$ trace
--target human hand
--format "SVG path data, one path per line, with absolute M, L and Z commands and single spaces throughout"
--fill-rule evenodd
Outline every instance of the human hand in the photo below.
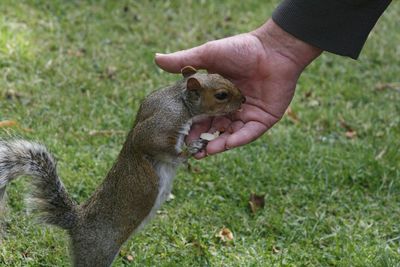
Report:
M 209 42 L 194 48 L 169 54 L 156 54 L 155 61 L 163 69 L 167 71 L 177 73 L 185 66 L 189 65 L 199 69 L 205 69 L 210 73 L 217 73 L 232 81 L 241 91 L 246 98 L 246 103 L 242 105 L 242 110 L 231 115 L 204 120 L 193 125 L 188 137 L 188 142 L 199 138 L 200 134 L 204 132 L 214 132 L 220 129 L 227 130 L 216 139 L 208 143 L 205 151 L 197 153 L 195 158 L 200 158 L 246 144 L 258 138 L 281 119 L 293 97 L 297 81 L 301 73 L 308 64 L 320 54 L 321 50 L 299 40 L 284 31 L 271 20 L 270 20 L 255 31 Z

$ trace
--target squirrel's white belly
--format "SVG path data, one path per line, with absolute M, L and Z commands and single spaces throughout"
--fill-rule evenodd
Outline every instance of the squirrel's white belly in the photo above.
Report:
M 155 166 L 156 171 L 159 177 L 159 191 L 156 199 L 154 205 L 149 213 L 135 230 L 136 232 L 143 228 L 151 218 L 153 218 L 156 212 L 169 196 L 171 192 L 173 180 L 175 176 L 177 166 L 176 165 L 164 162 L 158 162 Z
M 151 219 L 156 213 L 156 212 L 160 207 L 168 198 L 171 192 L 172 188 L 173 180 L 175 176 L 177 167 L 180 160 L 174 158 L 164 161 L 158 161 L 155 165 L 155 170 L 159 178 L 159 191 L 153 207 L 150 212 L 137 228 L 136 227 L 135 232 L 139 231 Z M 179 131 L 179 134 L 175 148 L 178 154 L 181 152 L 184 145 L 184 141 L 185 137 L 189 132 L 190 128 L 192 124 L 192 120 L 190 120 L 183 125 Z

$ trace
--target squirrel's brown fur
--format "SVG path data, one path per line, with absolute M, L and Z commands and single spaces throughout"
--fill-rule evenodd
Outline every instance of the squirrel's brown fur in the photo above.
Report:
M 227 114 L 238 109 L 244 100 L 239 90 L 230 82 L 217 74 L 203 74 L 190 67 L 185 67 L 182 71 L 184 78 L 176 84 L 150 94 L 142 103 L 133 126 L 116 161 L 100 186 L 87 201 L 79 205 L 70 198 L 57 174 L 55 161 L 45 147 L 25 140 L 0 142 L 0 196 L 2 196 L 8 183 L 19 176 L 26 175 L 33 177 L 33 204 L 45 222 L 58 226 L 67 230 L 70 236 L 74 266 L 94 266 L 99 267 L 111 265 L 122 244 L 136 231 L 148 221 L 170 193 L 176 167 L 190 155 L 202 149 L 205 143 L 200 139 L 185 148 L 184 138 L 188 133 L 193 119 L 202 116 L 211 116 Z

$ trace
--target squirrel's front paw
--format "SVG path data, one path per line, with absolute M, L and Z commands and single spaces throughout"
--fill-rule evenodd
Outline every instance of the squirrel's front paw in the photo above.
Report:
M 192 141 L 187 148 L 188 153 L 191 155 L 193 155 L 199 152 L 205 148 L 205 147 L 208 143 L 208 141 L 203 139 L 199 139 Z

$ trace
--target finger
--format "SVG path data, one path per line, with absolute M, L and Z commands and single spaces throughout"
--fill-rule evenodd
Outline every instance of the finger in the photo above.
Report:
M 235 121 L 228 126 L 229 130 L 228 130 L 213 141 L 209 142 L 206 148 L 207 154 L 211 155 L 225 151 L 227 148 L 226 143 L 227 145 L 227 141 L 231 135 L 231 132 L 237 131 L 244 126 L 243 122 L 239 121 Z
M 268 129 L 272 127 L 276 122 L 280 120 L 281 119 L 277 116 L 273 115 L 267 111 L 255 105 L 243 104 L 242 105 L 242 110 L 240 111 L 235 112 L 233 116 L 233 120 L 240 120 L 246 123 L 247 122 L 253 121 L 258 122 L 267 126 Z
M 209 142 L 206 148 L 206 153 L 209 155 L 214 155 L 214 154 L 222 152 L 226 150 L 225 147 L 226 141 L 230 133 L 227 132 L 221 135 L 217 138 Z
M 235 121 L 230 125 L 229 132 L 231 134 L 232 134 L 240 130 L 245 124 L 241 121 Z
M 230 126 L 231 122 L 228 118 L 224 117 L 217 117 L 212 120 L 212 121 L 212 125 L 210 129 L 210 123 L 211 121 L 207 120 L 200 123 L 194 124 L 192 127 L 191 132 L 187 138 L 187 143 L 191 142 L 190 141 L 198 139 L 201 133 L 203 133 L 208 132 L 213 133 L 216 131 L 225 132 Z M 208 151 L 207 153 L 206 150 L 202 150 L 194 155 L 194 158 L 198 159 L 202 159 L 208 155 Z
M 168 54 L 163 54 L 157 53 L 155 56 L 155 61 L 158 66 L 166 71 L 175 73 L 179 73 L 183 67 L 188 66 L 192 66 L 197 69 L 205 68 L 205 63 L 203 59 L 204 49 L 205 51 L 205 45 L 201 45 L 193 48 L 172 53 Z
M 211 124 L 211 119 L 207 119 L 202 121 L 197 122 L 192 125 L 188 135 L 186 138 L 186 143 L 190 143 L 190 142 L 199 138 L 201 134 L 209 131 Z
M 241 128 L 228 137 L 226 141 L 226 148 L 228 149 L 244 145 L 253 141 L 259 137 L 266 132 L 269 128 L 265 125 L 259 122 L 253 121 L 247 123 Z
M 212 122 L 211 127 L 209 131 L 211 133 L 218 131 L 221 133 L 222 133 L 228 130 L 229 127 L 232 122 L 230 119 L 224 116 L 220 116 L 222 117 L 215 117 Z
M 207 154 L 205 150 L 203 150 L 199 152 L 192 156 L 194 157 L 194 158 L 199 160 L 200 159 L 207 157 Z

